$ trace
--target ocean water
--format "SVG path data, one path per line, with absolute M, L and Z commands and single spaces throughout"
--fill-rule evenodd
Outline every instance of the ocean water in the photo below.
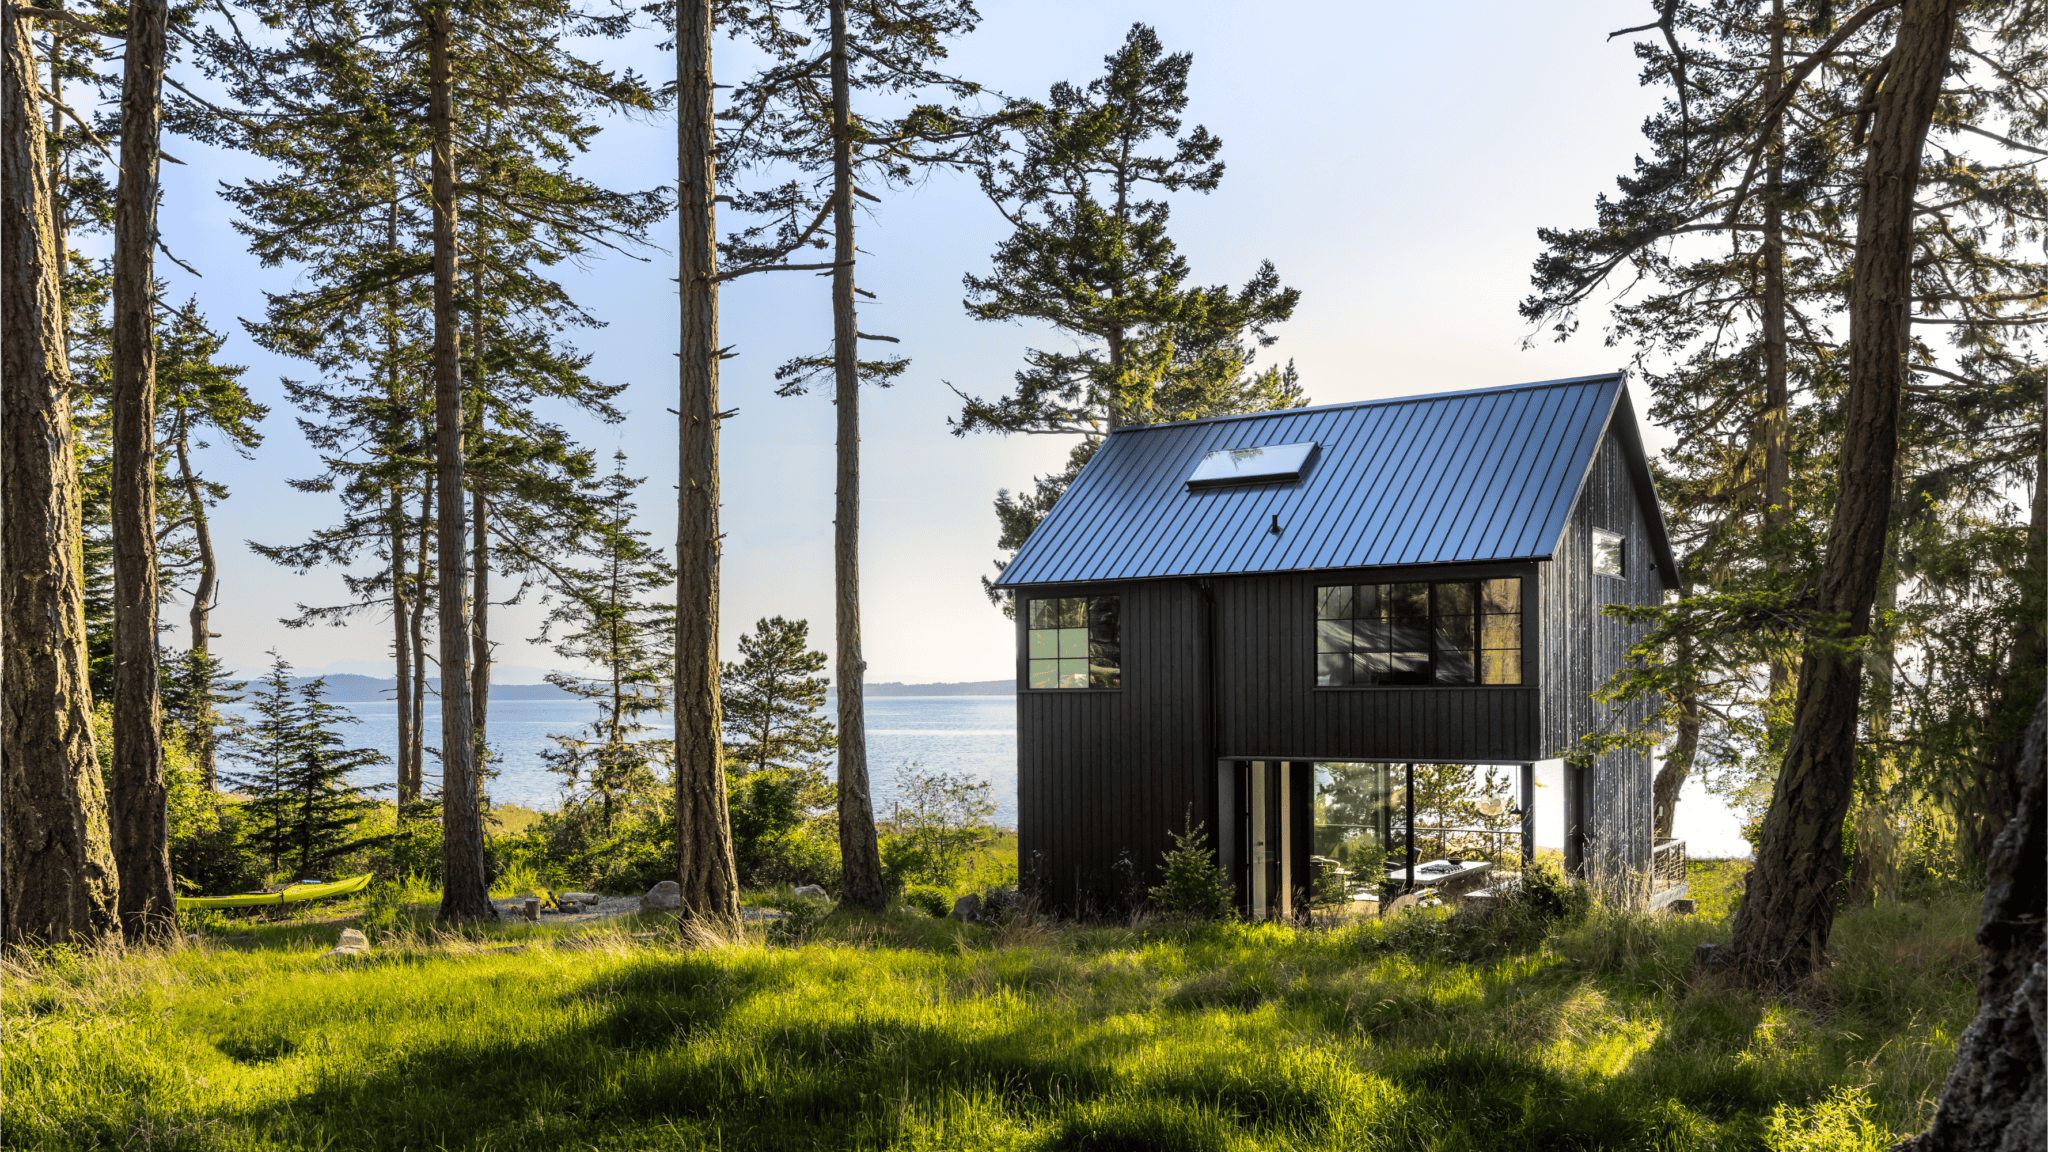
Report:
M 972 775 L 991 784 L 999 825 L 1015 829 L 1017 817 L 1015 697 L 994 696 L 875 697 L 866 702 L 870 768 L 876 815 L 886 817 L 897 797 L 897 778 L 906 765 Z M 490 708 L 488 740 L 501 757 L 500 774 L 490 788 L 495 801 L 552 811 L 560 802 L 560 781 L 544 768 L 539 752 L 552 746 L 551 734 L 571 734 L 597 717 L 595 704 L 574 700 L 494 700 Z M 1687 840 L 1691 856 L 1749 856 L 1749 846 L 1741 837 L 1741 820 L 1720 798 L 1706 792 L 1695 775 L 1682 791 L 1674 832 Z M 360 775 L 357 784 L 394 782 L 397 730 L 395 702 L 344 703 L 360 721 L 344 734 L 350 746 L 379 748 L 393 763 Z M 1553 761 L 1538 766 L 1538 844 L 1552 847 L 1562 843 L 1560 767 Z M 438 744 L 438 714 L 430 698 L 426 740 L 430 749 Z
M 897 777 L 907 765 L 974 776 L 991 783 L 999 824 L 1014 828 L 1016 823 L 1016 744 L 1014 696 L 876 697 L 866 701 L 869 767 L 877 816 L 886 816 L 897 797 Z M 487 739 L 500 757 L 499 774 L 489 788 L 494 801 L 544 810 L 556 809 L 561 799 L 560 780 L 545 768 L 540 752 L 554 746 L 551 736 L 573 734 L 598 717 L 595 703 L 577 700 L 493 700 L 490 706 Z M 343 703 L 358 721 L 343 733 L 348 746 L 378 748 L 392 763 L 359 775 L 356 784 L 395 783 L 398 727 L 395 701 Z M 439 746 L 439 719 L 435 700 L 429 700 L 425 739 L 429 749 Z M 428 756 L 428 773 L 436 771 L 434 757 Z M 649 729 L 667 729 L 665 724 L 648 724 Z

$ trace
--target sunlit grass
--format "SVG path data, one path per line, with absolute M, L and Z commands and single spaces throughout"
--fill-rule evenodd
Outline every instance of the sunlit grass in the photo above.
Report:
M 770 947 L 757 926 L 742 944 L 684 950 L 663 917 L 639 916 L 583 931 L 511 923 L 450 937 L 432 931 L 429 905 L 409 906 L 366 957 L 325 958 L 347 914 L 224 925 L 169 953 L 48 954 L 0 980 L 0 1124 L 8 1148 L 918 1148 L 1117 1149 L 1862 1148 L 1922 1125 L 1971 1011 L 1974 899 L 1964 896 L 1845 914 L 1835 933 L 1839 962 L 1809 995 L 1790 1002 L 1688 985 L 1692 948 L 1726 938 L 1720 918 L 1651 919 L 1604 913 L 1523 951 L 1468 963 L 1423 947 L 1397 923 L 1309 933 L 1272 926 L 987 928 L 919 917 L 836 914 L 802 947 Z

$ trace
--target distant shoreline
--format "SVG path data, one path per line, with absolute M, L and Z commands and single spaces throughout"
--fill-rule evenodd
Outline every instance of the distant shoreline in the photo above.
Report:
M 865 685 L 865 696 L 872 697 L 1008 696 L 1015 692 L 1014 681 L 1000 680 L 911 684 L 900 682 L 872 682 Z M 342 673 L 316 677 L 293 677 L 290 683 L 297 685 L 319 679 L 325 679 L 328 699 L 338 703 L 390 701 L 396 690 L 396 679 Z M 508 684 L 493 683 L 490 690 L 493 701 L 570 700 L 572 695 L 551 684 Z M 429 693 L 438 689 L 439 678 L 428 678 Z

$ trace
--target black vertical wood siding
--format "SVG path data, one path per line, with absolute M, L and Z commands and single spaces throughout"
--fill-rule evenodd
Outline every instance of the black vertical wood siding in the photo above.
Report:
M 1600 613 L 1601 606 L 1617 603 L 1644 605 L 1662 603 L 1662 585 L 1654 569 L 1648 526 L 1617 435 L 1608 433 L 1577 498 L 1552 560 L 1539 566 L 1540 685 L 1544 758 L 1566 757 L 1589 732 L 1633 726 L 1643 719 L 1649 707 L 1640 701 L 1616 708 L 1591 698 L 1625 662 L 1642 629 Z M 1644 752 L 1625 750 L 1606 753 L 1577 779 L 1585 790 L 1582 829 L 1585 871 L 1613 898 L 1630 903 L 1646 898 L 1652 823 L 1650 758 Z M 1625 577 L 1617 579 L 1592 572 L 1592 532 L 1595 527 L 1624 535 Z
M 1126 852 L 1144 884 L 1154 883 L 1161 855 L 1190 817 L 1217 833 L 1218 760 L 1373 760 L 1514 763 L 1564 756 L 1587 732 L 1639 721 L 1645 706 L 1632 705 L 1616 716 L 1590 698 L 1621 665 L 1639 630 L 1599 613 L 1601 604 L 1662 602 L 1648 529 L 1618 438 L 1610 432 L 1595 457 L 1551 561 L 1338 570 L 1064 585 L 1036 590 L 1037 595 L 1122 597 L 1122 689 L 1018 691 L 1019 825 L 1023 866 L 1055 907 L 1113 912 L 1123 895 L 1115 865 Z M 1524 579 L 1524 682 L 1521 686 L 1330 688 L 1315 687 L 1315 588 L 1335 583 L 1504 577 Z M 1581 776 L 1585 867 L 1612 897 L 1631 902 L 1646 894 L 1651 841 L 1650 762 L 1645 753 L 1619 752 L 1605 755 Z M 1625 579 L 1591 573 L 1591 530 L 1617 530 L 1627 538 Z M 1026 684 L 1026 611 L 1019 605 L 1017 682 Z M 1297 850 L 1297 876 L 1306 880 L 1306 851 Z
M 1068 910 L 1112 911 L 1119 894 L 1114 865 L 1126 850 L 1146 883 L 1155 882 L 1158 861 L 1190 815 L 1214 832 L 1214 762 L 1205 746 L 1205 689 L 1201 681 L 1203 613 L 1199 587 L 1192 581 L 1155 581 L 1112 586 L 1092 585 L 1058 589 L 1058 595 L 1118 594 L 1121 598 L 1122 688 L 1018 691 L 1018 802 L 1021 863 L 1027 871 L 1036 867 L 1045 899 Z M 1024 685 L 1025 613 L 1019 605 L 1019 683 Z

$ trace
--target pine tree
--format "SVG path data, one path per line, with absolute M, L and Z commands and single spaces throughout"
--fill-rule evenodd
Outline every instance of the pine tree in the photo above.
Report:
M 963 165 L 986 130 L 1008 118 L 971 116 L 956 105 L 918 102 L 935 95 L 965 102 L 979 95 L 979 86 L 941 71 L 947 40 L 973 30 L 979 15 L 967 0 L 830 0 L 789 10 L 770 67 L 734 88 L 733 117 L 739 126 L 720 155 L 736 168 L 791 165 L 809 178 L 733 198 L 738 208 L 780 216 L 773 243 L 764 249 L 757 230 L 742 230 L 729 246 L 746 263 L 723 274 L 820 266 L 781 262 L 790 253 L 813 242 L 828 214 L 832 223 L 831 253 L 833 337 L 831 354 L 794 357 L 778 369 L 779 395 L 797 395 L 829 372 L 837 415 L 834 563 L 835 581 L 835 666 L 838 679 L 839 824 L 845 898 L 879 911 L 887 902 L 870 796 L 864 728 L 859 576 L 859 403 L 861 387 L 885 386 L 909 368 L 905 359 L 861 360 L 858 341 L 898 342 L 895 337 L 859 332 L 854 297 L 868 294 L 855 284 L 854 199 L 881 200 L 855 181 L 902 182 L 938 167 Z M 911 105 L 897 117 L 854 114 L 854 92 Z
M 2048 219 L 2048 199 L 2030 166 L 1970 149 L 2040 140 L 2042 31 L 2016 4 L 1972 7 L 1956 31 L 1954 51 L 1995 60 L 1989 84 L 1940 82 L 1963 56 L 1920 57 L 1953 14 L 1917 5 L 1864 4 L 1839 14 L 1822 5 L 1661 5 L 1660 44 L 1642 46 L 1646 82 L 1671 84 L 1675 96 L 1647 127 L 1655 146 L 1591 229 L 1552 233 L 1524 314 L 1569 336 L 1579 302 L 1624 267 L 1663 290 L 1620 310 L 1611 338 L 1633 340 L 1648 361 L 1657 417 L 1681 433 L 1666 472 L 1684 552 L 1688 593 L 1663 615 L 1643 652 L 1657 662 L 1634 682 L 1663 689 L 1674 703 L 1679 740 L 1722 762 L 1744 757 L 1765 771 L 1741 786 L 1776 788 L 1759 834 L 1779 868 L 1746 898 L 1737 933 L 1741 968 L 1759 981 L 1795 980 L 1820 957 L 1843 871 L 1841 806 L 1902 794 L 1968 796 L 1971 788 L 1935 784 L 1958 763 L 1989 781 L 1998 752 L 1943 756 L 1961 730 L 1986 731 L 1988 685 L 2013 670 L 2038 685 L 2039 631 L 2018 605 L 2040 601 L 2037 573 L 1991 559 L 2028 532 L 2013 522 L 2010 492 L 2039 474 L 2038 410 L 2010 404 L 2039 376 L 2038 359 L 2020 334 L 2047 275 L 2024 247 Z M 1923 677 L 1901 678 L 1913 629 L 1961 621 L 2004 651 L 1967 671 L 1930 647 Z M 1909 733 L 1899 696 L 1933 690 L 1959 724 Z M 1910 251 L 1903 284 L 1878 271 L 1901 234 Z M 1970 554 L 1991 578 L 1950 584 L 1943 568 Z M 1928 80 L 1933 67 L 1928 126 L 1904 92 Z M 1870 292 L 1913 303 L 1885 321 Z M 1719 238 L 1732 248 L 1726 259 L 1684 238 Z M 1848 339 L 1829 325 L 1847 295 Z M 1930 125 L 1936 135 L 1924 162 L 1915 158 Z
M 1055 84 L 1043 106 L 1013 106 L 1014 139 L 983 156 L 982 190 L 1015 229 L 995 250 L 989 276 L 965 275 L 968 315 L 986 322 L 1040 321 L 1081 343 L 1077 351 L 1027 350 L 1012 393 L 990 401 L 955 390 L 966 403 L 952 430 L 1082 436 L 1062 472 L 1036 478 L 1030 494 L 998 493 L 999 547 L 1015 553 L 1099 445 L 1102 434 L 1127 424 L 1190 419 L 1306 405 L 1293 365 L 1252 371 L 1255 355 L 1275 341 L 1269 329 L 1291 317 L 1300 293 L 1283 286 L 1270 260 L 1239 289 L 1189 284 L 1190 268 L 1167 233 L 1170 206 L 1157 193 L 1213 191 L 1223 178 L 1222 141 L 1200 126 L 1183 132 L 1192 54 L 1167 54 L 1153 29 L 1139 22 L 1089 85 Z M 990 600 L 1007 608 L 1006 600 L 984 579 Z
M 251 828 L 250 843 L 267 862 L 271 873 L 288 872 L 294 879 L 310 879 L 326 862 L 374 841 L 350 838 L 351 830 L 376 803 L 370 793 L 389 785 L 352 785 L 350 776 L 389 761 L 375 749 L 349 748 L 338 726 L 359 722 L 347 709 L 326 701 L 324 677 L 293 685 L 289 676 L 291 665 L 273 651 L 272 667 L 251 699 L 252 717 L 244 734 L 224 747 L 227 757 L 244 768 L 226 776 L 226 783 L 247 798 L 243 810 Z
M 656 95 L 631 72 L 613 73 L 566 50 L 572 40 L 623 35 L 632 16 L 554 0 L 505 0 L 463 5 L 387 2 L 364 7 L 325 0 L 279 0 L 258 6 L 266 19 L 292 32 L 288 42 L 273 49 L 219 37 L 213 57 L 243 103 L 272 105 L 281 115 L 243 128 L 250 145 L 280 150 L 335 180 L 326 199 L 315 186 L 276 190 L 283 216 L 302 216 L 340 233 L 368 228 L 359 206 L 407 199 L 427 242 L 406 250 L 385 231 L 382 245 L 361 234 L 315 304 L 357 313 L 409 288 L 424 302 L 431 353 L 421 392 L 432 396 L 431 483 L 438 495 L 432 539 L 442 696 L 444 840 L 447 852 L 444 920 L 494 917 L 484 889 L 477 732 L 477 651 L 488 657 L 489 641 L 471 613 L 473 596 L 486 588 L 490 546 L 487 491 L 472 491 L 471 450 L 480 446 L 477 348 L 530 346 L 487 330 L 495 316 L 515 316 L 539 333 L 583 319 L 545 269 L 603 246 L 631 245 L 666 208 L 661 193 L 614 193 L 574 176 L 569 165 L 596 131 L 590 112 L 655 107 Z M 269 252 L 282 255 L 297 239 L 290 230 L 271 226 Z M 395 542 L 399 517 L 385 513 Z M 491 297 L 505 298 L 505 312 L 493 311 Z
M 572 793 L 581 788 L 598 799 L 603 830 L 610 832 L 618 804 L 649 792 L 656 783 L 655 766 L 670 755 L 670 741 L 646 738 L 643 716 L 668 710 L 674 624 L 674 606 L 650 599 L 671 586 L 676 574 L 659 549 L 647 545 L 647 532 L 632 527 L 636 505 L 631 498 L 641 481 L 625 476 L 622 452 L 605 482 L 601 518 L 588 548 L 596 563 L 592 568 L 558 569 L 551 590 L 555 603 L 547 627 L 561 630 L 550 645 L 557 655 L 598 668 L 594 676 L 559 671 L 548 673 L 547 682 L 598 705 L 599 717 L 578 735 L 553 735 L 557 748 L 542 753 L 549 770 L 561 775 Z
M 5 318 L 0 329 L 0 500 L 0 602 L 7 652 L 0 664 L 0 695 L 10 722 L 0 729 L 0 810 L 8 859 L 0 878 L 0 940 L 12 945 L 51 942 L 95 944 L 118 927 L 119 880 L 109 836 L 108 813 L 92 732 L 77 514 L 78 499 L 57 234 L 41 111 L 31 9 L 9 5 L 0 9 L 0 261 Z
M 814 768 L 829 764 L 837 743 L 832 723 L 819 714 L 825 704 L 830 681 L 824 673 L 827 656 L 808 647 L 808 621 L 789 621 L 779 616 L 758 620 L 753 634 L 739 637 L 741 662 L 724 664 L 721 691 L 727 754 L 737 770 L 749 773 L 773 769 Z
M 214 362 L 226 338 L 208 328 L 194 298 L 172 316 L 159 332 L 157 364 L 159 439 L 176 465 L 172 495 L 160 507 L 160 534 L 173 535 L 163 551 L 190 554 L 188 564 L 163 566 L 171 586 L 186 569 L 191 573 L 188 650 L 177 678 L 197 686 L 183 696 L 188 712 L 181 718 L 206 789 L 215 788 L 214 703 L 221 702 L 213 686 L 219 663 L 210 657 L 211 613 L 220 593 L 218 562 L 209 523 L 209 509 L 229 494 L 225 484 L 207 479 L 194 463 L 196 453 L 211 446 L 203 437 L 210 429 L 246 460 L 263 439 L 255 426 L 268 414 L 268 407 L 255 401 L 239 380 L 247 369 Z M 166 699 L 167 719 L 176 711 Z

